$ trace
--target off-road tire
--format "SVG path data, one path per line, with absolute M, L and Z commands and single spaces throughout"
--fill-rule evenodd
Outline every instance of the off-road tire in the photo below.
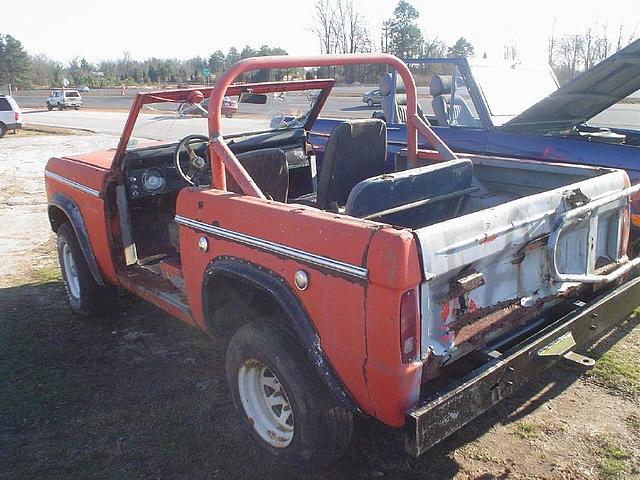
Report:
M 0 138 L 2 138 L 6 133 L 7 132 L 7 128 L 5 124 L 1 122 L 0 123 Z
M 367 100 L 367 104 L 371 109 L 374 105 L 374 103 L 372 99 L 369 99 Z
M 240 327 L 231 338 L 226 353 L 226 374 L 233 402 L 245 428 L 257 447 L 268 455 L 288 464 L 306 467 L 314 465 L 328 465 L 337 460 L 347 448 L 351 439 L 353 428 L 353 418 L 351 412 L 338 405 L 322 382 L 305 354 L 292 334 L 279 325 L 272 319 L 267 318 L 253 321 Z M 293 436 L 289 444 L 283 447 L 275 447 L 263 439 L 254 427 L 245 410 L 239 389 L 239 372 L 242 367 L 256 360 L 267 367 L 277 378 L 283 389 L 290 404 L 293 415 Z
M 50 111 L 54 108 L 53 107 L 50 103 L 51 102 L 47 102 L 46 105 L 48 111 Z
M 78 110 L 81 108 L 78 106 L 74 106 L 74 110 Z
M 116 291 L 112 286 L 102 286 L 97 283 L 90 271 L 80 247 L 74 229 L 68 221 L 59 227 L 57 234 L 57 252 L 66 292 L 72 309 L 80 314 L 88 316 L 104 313 L 112 309 L 115 305 Z M 70 286 L 71 272 L 67 272 L 67 264 L 64 259 L 66 246 L 74 262 L 76 271 L 77 285 L 75 289 Z
M 58 110 L 61 111 L 65 108 L 64 107 L 61 103 L 58 103 L 57 106 Z

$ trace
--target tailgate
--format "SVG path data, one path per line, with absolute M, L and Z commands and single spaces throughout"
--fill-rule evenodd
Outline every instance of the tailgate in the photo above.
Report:
M 620 170 L 608 173 L 560 188 L 529 196 L 414 231 L 420 245 L 425 282 L 421 286 L 421 311 L 422 317 L 421 348 L 422 358 L 436 355 L 441 365 L 450 362 L 519 326 L 523 326 L 585 283 L 604 284 L 613 281 L 637 263 L 628 260 L 625 255 L 628 232 L 628 195 L 638 187 L 628 188 L 628 177 Z

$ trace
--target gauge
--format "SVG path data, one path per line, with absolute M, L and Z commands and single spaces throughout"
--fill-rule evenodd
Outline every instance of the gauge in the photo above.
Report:
M 149 192 L 156 192 L 162 189 L 166 185 L 166 180 L 163 174 L 159 169 L 152 168 L 144 171 L 141 181 L 144 189 Z

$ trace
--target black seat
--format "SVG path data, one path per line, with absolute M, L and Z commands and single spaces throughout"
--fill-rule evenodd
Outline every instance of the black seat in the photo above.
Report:
M 266 197 L 281 202 L 286 202 L 288 193 L 289 183 L 289 174 L 287 161 L 284 151 L 278 148 L 262 149 L 256 150 L 236 155 L 239 161 Z M 235 180 L 229 175 L 227 175 L 227 190 L 237 193 L 242 193 L 241 189 Z
M 473 174 L 473 163 L 466 159 L 459 159 L 381 176 L 362 181 L 351 190 L 344 212 L 351 216 L 376 220 L 381 219 L 386 223 L 412 228 L 417 228 L 449 219 L 457 215 L 463 201 L 469 193 L 474 190 L 472 186 Z
M 331 133 L 326 146 L 321 170 L 319 175 L 316 206 L 321 209 L 335 209 L 335 207 L 344 206 L 351 190 L 356 184 L 365 179 L 380 175 L 385 172 L 387 139 L 385 122 L 377 119 L 365 119 L 345 122 L 336 127 Z
M 338 207 L 344 206 L 351 190 L 356 184 L 365 179 L 383 174 L 386 166 L 386 124 L 380 119 L 367 119 L 343 122 L 332 130 L 326 145 L 324 156 L 318 178 L 317 193 L 310 194 L 293 200 L 298 203 L 314 206 L 320 209 L 337 211 Z

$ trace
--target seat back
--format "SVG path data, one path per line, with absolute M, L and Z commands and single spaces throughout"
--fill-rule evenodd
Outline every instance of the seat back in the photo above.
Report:
M 433 97 L 432 102 L 432 107 L 439 126 L 449 126 L 449 101 L 446 96 L 451 94 L 451 76 L 437 75 L 433 75 L 430 82 L 430 93 Z
M 286 202 L 289 185 L 289 174 L 287 161 L 284 151 L 278 148 L 269 148 L 250 151 L 236 156 L 238 160 L 266 197 L 281 202 Z M 237 193 L 242 193 L 241 188 L 230 175 L 227 175 L 227 190 Z
M 367 217 L 384 222 L 409 228 L 418 228 L 452 218 L 456 215 L 461 201 L 472 187 L 473 173 L 473 163 L 466 159 L 458 159 L 400 172 L 380 176 L 362 181 L 353 188 L 349 196 L 345 209 L 346 214 L 361 218 Z M 432 200 L 427 204 L 420 204 L 407 209 L 377 217 L 375 214 L 428 199 Z
M 365 179 L 385 173 L 387 136 L 385 123 L 378 119 L 367 119 L 343 122 L 332 131 L 327 142 L 322 165 L 318 178 L 317 207 L 321 209 L 334 209 L 345 204 L 352 188 L 358 183 Z

